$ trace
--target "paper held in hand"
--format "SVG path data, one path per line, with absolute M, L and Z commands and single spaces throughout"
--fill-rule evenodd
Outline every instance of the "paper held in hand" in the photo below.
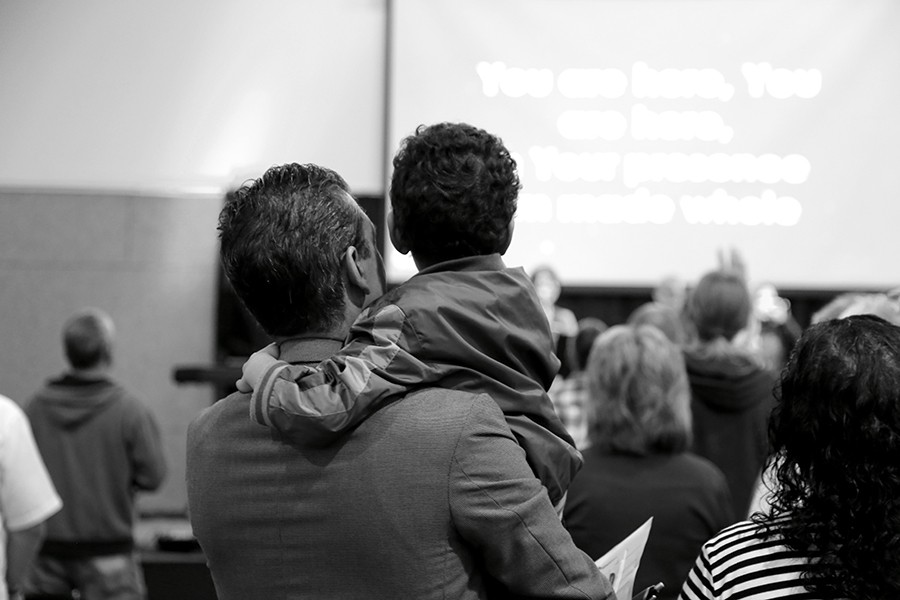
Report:
M 636 575 L 645 546 L 651 529 L 652 517 L 595 562 L 599 569 L 610 581 L 618 599 L 631 599 Z

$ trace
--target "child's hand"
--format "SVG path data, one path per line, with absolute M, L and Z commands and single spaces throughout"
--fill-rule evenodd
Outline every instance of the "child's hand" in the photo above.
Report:
M 259 384 L 267 368 L 273 364 L 277 359 L 279 355 L 279 350 L 277 344 L 273 343 L 252 354 L 242 367 L 242 376 L 236 383 L 237 390 L 244 393 L 251 393 Z

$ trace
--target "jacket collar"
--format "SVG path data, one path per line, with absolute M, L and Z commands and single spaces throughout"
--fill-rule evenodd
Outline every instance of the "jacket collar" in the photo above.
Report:
M 467 257 L 440 262 L 418 272 L 419 275 L 449 271 L 457 272 L 462 271 L 497 271 L 507 268 L 500 254 L 495 253 L 493 254 Z

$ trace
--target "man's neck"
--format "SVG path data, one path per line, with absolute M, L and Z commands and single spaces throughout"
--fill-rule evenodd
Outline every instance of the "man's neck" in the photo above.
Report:
M 279 359 L 289 363 L 317 363 L 337 353 L 344 346 L 344 337 L 322 336 L 313 336 L 305 335 L 301 337 L 282 338 L 277 342 Z
M 299 334 L 287 336 L 274 336 L 275 343 L 280 344 L 287 342 L 301 342 L 305 340 L 330 340 L 343 341 L 346 337 L 349 326 L 342 328 L 338 327 L 331 329 L 322 331 L 306 332 Z
M 69 374 L 77 378 L 84 379 L 103 379 L 108 378 L 110 369 L 108 365 L 99 366 L 88 368 L 72 368 L 69 370 Z

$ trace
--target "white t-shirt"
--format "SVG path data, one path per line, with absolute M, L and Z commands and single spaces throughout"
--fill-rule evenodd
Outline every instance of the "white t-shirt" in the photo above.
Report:
M 62 503 L 54 487 L 35 443 L 27 417 L 18 405 L 7 397 L 0 395 L 0 600 L 6 600 L 8 596 L 6 585 L 6 552 L 7 530 L 18 531 L 39 524 L 60 510 Z

